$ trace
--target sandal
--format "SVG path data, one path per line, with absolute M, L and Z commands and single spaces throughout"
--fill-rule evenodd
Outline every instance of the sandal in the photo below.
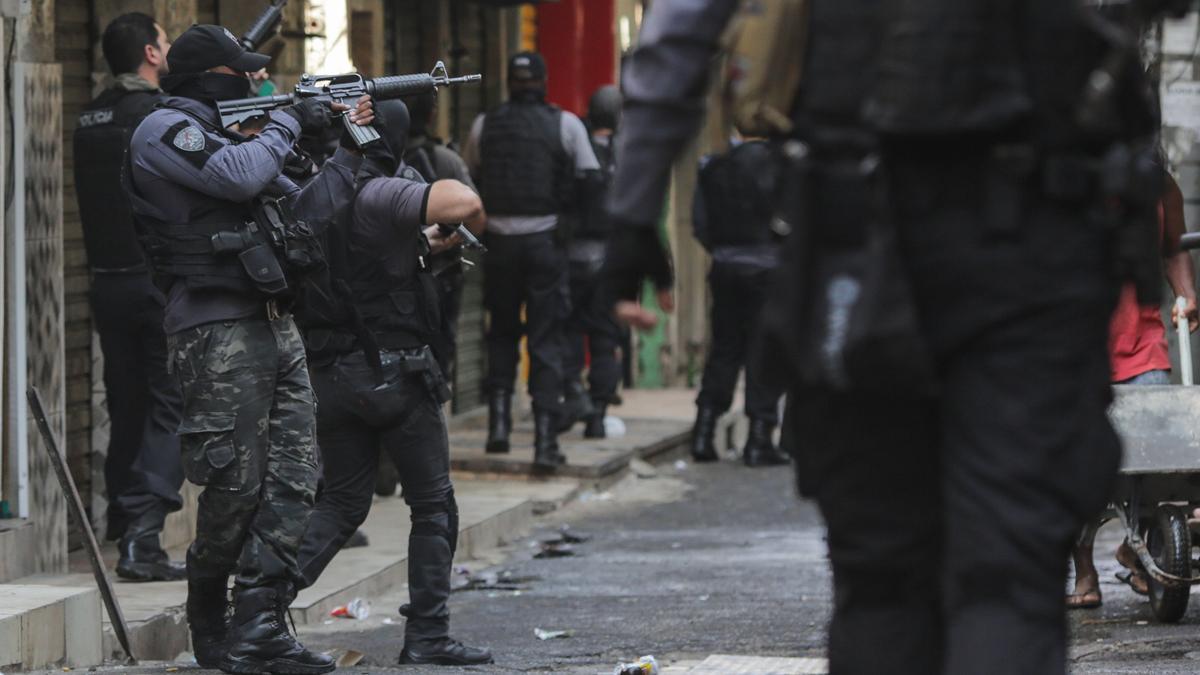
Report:
M 1102 606 L 1102 599 L 1100 590 L 1096 589 L 1080 593 L 1074 593 L 1066 595 L 1066 606 L 1068 610 L 1083 609 L 1094 609 Z
M 1148 587 L 1148 583 L 1145 578 L 1140 572 L 1133 571 L 1117 572 L 1114 576 L 1121 582 L 1129 586 L 1134 593 L 1143 596 L 1149 595 Z M 1139 588 L 1137 581 L 1144 585 Z

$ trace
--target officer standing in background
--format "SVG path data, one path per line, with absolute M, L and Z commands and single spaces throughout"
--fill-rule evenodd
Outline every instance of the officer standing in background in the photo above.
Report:
M 165 336 L 162 325 L 163 296 L 151 280 L 120 178 L 130 133 L 164 96 L 158 83 L 166 73 L 170 41 L 151 17 L 135 12 L 116 17 L 106 28 L 101 41 L 104 56 L 115 79 L 113 84 L 84 108 L 74 133 L 75 185 L 91 277 L 90 302 L 103 356 L 106 405 L 110 420 L 110 436 L 105 462 L 105 482 L 108 499 L 106 537 L 119 542 L 118 577 L 136 581 L 170 581 L 184 578 L 184 565 L 170 562 L 159 539 L 167 514 L 183 506 L 179 492 L 183 479 L 177 432 L 181 403 L 177 380 L 167 373 Z
M 535 429 L 535 467 L 551 471 L 564 461 L 557 443 L 559 417 L 578 416 L 578 411 L 562 410 L 563 350 L 563 324 L 569 313 L 567 267 L 561 244 L 569 233 L 563 231 L 567 213 L 572 215 L 577 207 L 576 184 L 577 175 L 599 169 L 584 126 L 576 116 L 545 102 L 547 72 L 544 60 L 538 53 L 522 52 L 511 57 L 508 66 L 509 101 L 475 119 L 463 155 L 480 188 L 488 216 L 485 305 L 491 317 L 488 332 L 488 373 L 485 383 L 489 404 L 488 452 L 508 453 L 511 428 L 511 398 L 519 360 L 519 339 L 525 332 L 530 360 L 529 391 L 533 401 Z M 524 328 L 521 321 L 522 303 L 526 314 Z
M 307 527 L 297 560 L 306 585 L 313 583 L 369 513 L 381 449 L 395 464 L 412 519 L 408 548 L 410 603 L 400 610 L 407 619 L 400 664 L 476 665 L 493 662 L 488 650 L 467 647 L 450 637 L 448 603 L 452 561 L 458 538 L 458 511 L 450 478 L 448 436 L 441 407 L 449 392 L 429 344 L 441 330 L 436 282 L 426 261 L 430 251 L 426 236 L 440 249 L 455 243 L 441 238 L 435 225 L 422 233 L 422 225 L 440 222 L 480 225 L 485 217 L 479 197 L 467 185 L 451 179 L 428 184 L 394 177 L 408 134 L 408 111 L 401 101 L 382 101 L 377 106 L 386 153 L 370 152 L 359 172 L 357 197 L 325 238 L 330 267 L 321 295 L 311 295 L 300 316 L 312 367 L 312 379 L 318 402 L 318 442 L 323 458 L 324 487 Z
M 411 122 L 407 147 L 403 159 L 406 164 L 414 169 L 429 183 L 447 179 L 456 180 L 475 190 L 467 165 L 455 151 L 429 133 L 429 125 L 433 123 L 437 109 L 437 94 L 432 92 L 412 97 L 410 104 Z M 443 372 L 451 383 L 455 381 L 457 342 L 457 325 L 461 310 L 465 268 L 462 245 L 456 245 L 431 256 L 430 263 L 437 281 L 441 310 L 442 329 L 438 356 Z M 471 226 L 472 232 L 478 237 L 482 236 L 485 222 L 479 221 Z
M 164 320 L 170 364 L 179 379 L 183 396 L 183 420 L 179 429 L 185 475 L 205 489 L 200 497 L 195 539 L 188 552 L 188 620 L 198 664 L 238 673 L 319 673 L 334 670 L 334 659 L 308 651 L 288 632 L 284 617 L 300 578 L 295 556 L 313 503 L 316 480 L 314 401 L 300 335 L 289 312 L 289 299 L 306 274 L 324 264 L 313 236 L 276 199 L 297 197 L 298 187 L 282 175 L 284 163 L 301 132 L 316 134 L 331 124 L 329 104 L 312 98 L 282 110 L 251 136 L 222 128 L 215 103 L 248 96 L 248 75 L 265 67 L 270 57 L 246 51 L 229 31 L 219 26 L 195 25 L 178 38 L 169 55 L 171 75 L 162 82 L 170 95 L 135 131 L 130 144 L 127 188 L 156 280 L 168 295 Z M 235 571 L 235 611 L 227 634 L 226 617 L 228 576 Z M 369 100 L 363 99 L 352 115 L 361 125 L 371 122 Z M 288 254 L 276 249 L 267 229 L 282 238 Z
M 609 230 L 605 202 L 616 163 L 614 139 L 618 124 L 621 101 L 619 89 L 612 84 L 596 89 L 589 101 L 588 117 L 591 145 L 600 166 L 600 171 L 588 172 L 581 184 L 581 205 L 579 219 L 567 248 L 571 297 L 571 313 L 566 326 L 566 349 L 564 359 L 564 395 L 567 407 L 584 411 L 584 437 L 589 438 L 605 438 L 604 419 L 621 377 L 621 367 L 617 355 L 621 338 L 620 328 L 613 318 L 610 300 L 602 291 L 600 277 Z M 588 389 L 583 387 L 581 376 L 586 361 L 585 354 L 590 354 Z M 563 425 L 573 424 L 575 418 L 565 417 Z
M 791 368 L 800 486 L 817 499 L 827 523 L 835 606 L 828 637 L 831 673 L 1065 673 L 1065 559 L 1082 524 L 1097 515 L 1113 489 L 1120 447 L 1108 420 L 1107 326 L 1122 275 L 1136 280 L 1145 301 L 1162 282 L 1139 254 L 1153 251 L 1153 142 L 1157 124 L 1127 28 L 1072 0 L 931 0 L 883 5 L 869 0 L 817 0 L 808 5 L 808 34 L 794 38 L 797 65 L 804 56 L 795 139 L 784 146 L 788 160 L 780 222 L 792 227 L 765 322 L 776 363 Z M 632 304 L 642 278 L 670 279 L 670 263 L 655 228 L 673 159 L 697 129 L 710 63 L 737 0 L 660 0 L 651 8 L 625 74 L 621 162 L 612 189 L 615 225 L 608 265 L 621 316 L 645 327 L 653 316 Z
M 777 175 L 771 146 L 763 140 L 745 140 L 724 154 L 705 160 L 699 171 L 693 208 L 694 234 L 713 258 L 708 278 L 712 299 L 711 317 L 712 341 L 704 369 L 691 448 L 692 458 L 701 463 L 719 459 L 713 443 L 716 420 L 730 408 L 740 369 L 746 367 L 745 408 L 750 424 L 742 459 L 748 467 L 787 464 L 789 458 L 775 446 L 773 438 L 778 419 L 781 390 L 763 374 L 761 359 L 747 359 L 769 288 L 770 275 L 778 261 L 778 247 L 770 230 Z

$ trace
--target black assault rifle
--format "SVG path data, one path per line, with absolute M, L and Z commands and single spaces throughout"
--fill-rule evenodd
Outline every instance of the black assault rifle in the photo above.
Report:
M 273 36 L 282 20 L 282 11 L 288 0 L 271 0 L 268 6 L 251 25 L 240 40 L 241 44 L 249 51 L 257 52 L 262 45 Z
M 450 78 L 443 62 L 438 61 L 431 73 L 390 76 L 368 79 L 356 73 L 321 76 L 303 75 L 292 94 L 232 100 L 219 102 L 218 106 L 224 128 L 244 123 L 268 114 L 273 110 L 292 105 L 305 98 L 319 98 L 353 108 L 360 97 L 368 95 L 377 100 L 386 100 L 436 91 L 438 87 L 480 81 L 483 75 L 477 74 Z M 379 139 L 379 135 L 372 127 L 355 125 L 346 113 L 341 113 L 343 123 L 359 148 Z

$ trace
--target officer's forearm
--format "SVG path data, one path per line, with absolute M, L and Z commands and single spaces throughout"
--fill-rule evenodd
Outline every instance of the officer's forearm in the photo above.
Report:
M 658 221 L 672 163 L 699 128 L 712 56 L 716 53 L 720 35 L 737 5 L 737 0 L 657 0 L 649 11 L 637 48 L 631 56 L 622 79 L 625 95 L 617 156 L 621 158 L 611 191 L 610 209 L 623 222 L 648 224 Z
M 222 147 L 211 156 L 201 172 L 202 187 L 195 187 L 206 194 L 234 201 L 246 201 L 258 195 L 282 173 L 284 163 L 291 150 L 296 134 L 292 127 L 272 121 L 260 135 L 247 142 Z
M 454 180 L 441 180 L 432 184 L 426 208 L 426 223 L 466 223 L 475 233 L 478 226 L 478 232 L 482 232 L 482 223 L 487 219 L 480 198 L 475 192 L 461 182 Z

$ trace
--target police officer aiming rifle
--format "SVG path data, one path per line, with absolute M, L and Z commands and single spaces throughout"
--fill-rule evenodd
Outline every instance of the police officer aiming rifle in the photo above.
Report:
M 185 476 L 205 488 L 200 498 L 195 540 L 188 551 L 188 618 L 197 663 L 235 673 L 322 673 L 335 669 L 332 658 L 308 651 L 288 632 L 284 616 L 301 578 L 295 556 L 313 503 L 316 481 L 314 401 L 300 335 L 289 312 L 289 303 L 306 276 L 325 265 L 313 228 L 290 213 L 288 203 L 304 195 L 281 171 L 301 132 L 317 134 L 347 109 L 326 100 L 306 99 L 249 128 L 226 129 L 217 111 L 217 102 L 245 97 L 251 84 L 246 74 L 266 67 L 270 57 L 247 51 L 229 31 L 218 26 L 197 25 L 182 34 L 167 57 L 172 73 L 163 83 L 170 96 L 135 130 L 130 144 L 127 188 L 156 280 L 167 295 L 164 324 L 168 339 L 168 359 L 183 388 L 183 420 L 179 427 Z M 349 115 L 361 125 L 371 122 L 370 100 L 362 99 Z M 220 250 L 213 244 L 231 233 L 242 242 L 239 250 Z M 227 583 L 235 573 L 233 621 L 227 625 Z

